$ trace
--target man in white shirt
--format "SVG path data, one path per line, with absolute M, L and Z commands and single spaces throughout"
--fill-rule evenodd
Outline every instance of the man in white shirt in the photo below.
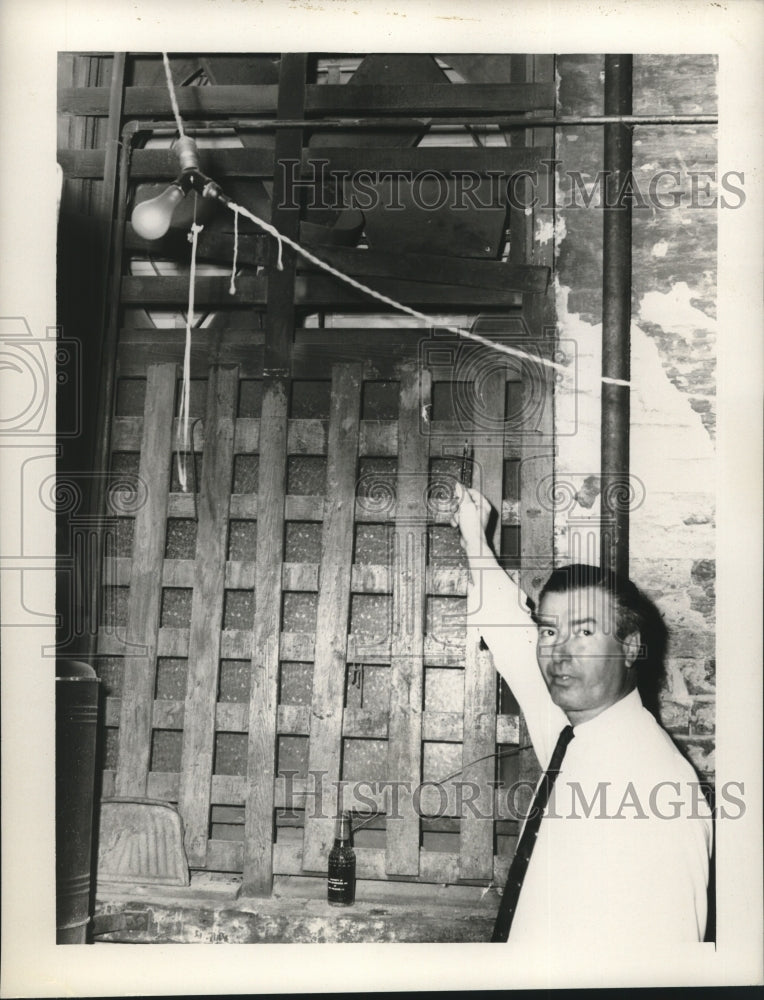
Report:
M 470 570 L 472 587 L 479 592 L 479 611 L 468 624 L 479 632 L 522 709 L 539 763 L 546 770 L 562 729 L 574 727 L 522 881 L 509 935 L 510 943 L 549 944 L 562 941 L 587 947 L 608 941 L 663 942 L 702 941 L 705 933 L 709 858 L 712 838 L 710 813 L 695 772 L 642 703 L 637 687 L 647 601 L 633 584 L 589 566 L 571 566 L 555 571 L 541 592 L 538 608 L 531 615 L 517 579 L 500 568 L 484 537 L 491 506 L 477 491 L 460 488 L 453 524 L 459 527 Z

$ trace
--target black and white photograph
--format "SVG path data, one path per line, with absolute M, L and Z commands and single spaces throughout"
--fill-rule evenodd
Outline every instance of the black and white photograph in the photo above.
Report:
M 496 4 L 333 2 L 38 3 L 3 9 L 1 246 L 0 311 L 3 700 L 3 997 L 301 993 L 548 988 L 762 985 L 761 397 L 762 393 L 761 74 L 764 10 L 759 3 Z

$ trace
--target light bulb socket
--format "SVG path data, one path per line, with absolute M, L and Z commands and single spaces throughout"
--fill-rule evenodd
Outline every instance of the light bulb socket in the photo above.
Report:
M 173 146 L 173 148 L 179 160 L 181 171 L 194 170 L 199 170 L 200 165 L 197 145 L 193 139 L 184 135 L 177 139 Z

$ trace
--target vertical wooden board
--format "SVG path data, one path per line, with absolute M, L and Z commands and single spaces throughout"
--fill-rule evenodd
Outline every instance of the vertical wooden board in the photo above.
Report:
M 535 210 L 532 206 L 535 190 L 532 177 L 522 176 L 513 180 L 512 185 L 513 196 L 510 201 L 509 215 L 510 229 L 510 242 L 509 261 L 514 264 L 525 264 L 530 262 L 533 239 L 534 215 Z M 510 78 L 512 82 L 521 83 L 527 82 L 531 74 L 529 68 L 530 56 L 514 55 L 510 57 Z M 505 130 L 505 137 L 508 145 L 512 147 L 522 147 L 530 145 L 531 129 L 513 129 Z M 526 206 L 530 206 L 530 211 L 526 211 Z
M 120 734 L 115 791 L 120 796 L 145 796 L 149 769 L 157 646 L 162 590 L 162 573 L 172 448 L 173 411 L 176 381 L 176 364 L 151 365 L 148 370 L 139 471 L 140 479 L 146 490 L 146 502 L 136 513 L 126 636 L 126 642 L 141 649 L 125 657 L 123 687 L 120 716 Z
M 226 554 L 230 497 L 233 469 L 233 445 L 238 386 L 238 368 L 215 367 L 210 373 L 204 428 L 203 471 L 199 502 L 196 557 L 195 584 L 192 602 L 179 800 L 179 809 L 183 822 L 187 857 L 191 866 L 204 867 L 206 858 L 215 733 L 215 710 L 225 587 Z
M 553 391 L 555 375 L 546 367 L 534 366 L 523 371 L 523 391 L 525 400 L 532 390 L 538 399 L 539 389 L 543 398 L 543 406 L 535 433 L 541 440 L 535 446 L 529 430 L 519 471 L 520 556 L 521 560 L 520 580 L 524 591 L 535 601 L 552 565 L 554 518 L 550 503 L 539 503 L 538 484 L 554 473 L 554 446 Z M 551 357 L 556 347 L 556 324 L 554 297 L 551 285 L 545 295 L 523 295 L 523 314 L 532 336 L 546 357 Z M 554 171 L 540 172 L 538 186 L 539 204 L 534 211 L 536 233 L 543 227 L 555 229 L 554 199 L 548 196 L 549 189 L 554 192 Z M 554 267 L 554 238 L 544 242 L 534 240 L 528 248 L 529 261 Z M 519 754 L 518 780 L 532 782 L 538 779 L 540 768 L 533 752 Z M 535 78 L 553 74 L 553 67 L 535 60 L 532 72 Z M 529 135 L 529 142 L 540 144 L 549 142 L 547 130 L 535 129 Z M 525 719 L 520 715 L 520 746 L 529 745 L 530 739 Z M 542 383 L 531 388 L 530 378 Z
M 335 365 L 333 370 L 327 452 L 327 480 L 319 584 L 308 767 L 322 793 L 314 801 L 321 804 L 321 810 L 306 811 L 303 851 L 303 869 L 311 871 L 326 870 L 328 853 L 333 843 L 335 819 L 339 806 L 335 785 L 341 775 L 342 729 L 349 620 L 355 498 L 360 420 L 362 369 L 360 365 Z
M 431 373 L 406 364 L 401 373 L 398 448 L 397 495 L 393 558 L 393 597 L 388 752 L 388 775 L 390 781 L 406 783 L 413 792 L 421 782 L 422 720 L 424 673 L 423 663 L 426 597 L 427 495 L 429 458 L 429 438 L 421 431 L 421 411 L 431 400 Z M 419 875 L 420 818 L 413 809 L 413 799 L 402 792 L 400 796 L 400 816 L 387 816 L 385 871 L 397 875 Z
M 490 652 L 480 648 L 479 638 L 468 624 L 465 654 L 464 685 L 464 719 L 462 757 L 463 807 L 460 828 L 459 869 L 461 878 L 491 878 L 493 868 L 494 823 L 492 818 L 493 794 L 492 782 L 495 772 L 493 753 L 496 748 L 496 672 Z M 483 404 L 479 418 L 486 417 L 487 428 L 499 428 L 499 432 L 491 437 L 481 436 L 481 442 L 474 450 L 475 475 L 473 485 L 480 490 L 497 510 L 501 510 L 503 482 L 503 427 L 507 371 L 500 367 L 486 376 L 483 382 Z M 479 581 L 468 591 L 467 614 L 475 613 L 480 599 Z M 499 551 L 500 523 L 492 539 L 495 550 Z M 487 356 L 486 363 L 493 365 L 495 361 Z M 474 798 L 472 808 L 465 803 Z M 476 424 L 475 431 L 484 430 Z
M 288 383 L 294 327 L 295 257 L 286 249 L 283 271 L 272 268 L 269 276 L 264 354 L 264 386 L 260 430 L 256 595 L 248 747 L 248 793 L 245 810 L 244 873 L 240 895 L 269 895 L 272 890 L 274 826 L 273 802 L 275 782 L 279 660 L 284 542 L 284 504 L 287 462 Z M 284 129 L 277 135 L 274 153 L 274 177 L 271 222 L 282 233 L 296 239 L 299 228 L 299 205 L 287 202 L 286 161 L 302 162 L 303 130 Z M 279 117 L 303 117 L 308 55 L 286 53 L 281 56 L 277 113 Z
M 284 548 L 284 507 L 287 455 L 288 382 L 274 378 L 264 385 L 260 430 L 257 553 L 255 580 L 256 606 L 254 624 L 251 689 L 248 732 L 247 781 L 244 832 L 244 869 L 240 895 L 251 896 L 271 895 L 273 873 L 274 803 L 282 583 L 282 568 Z
M 284 246 L 284 265 L 281 271 L 272 266 L 269 273 L 266 325 L 268 331 L 264 352 L 264 373 L 283 377 L 288 374 L 294 325 L 295 254 Z M 298 239 L 300 212 L 300 188 L 293 185 L 291 170 L 298 177 L 303 147 L 303 133 L 301 129 L 285 129 L 277 131 L 274 153 L 274 173 L 271 220 L 272 225 L 282 233 L 294 240 Z M 277 117 L 288 119 L 300 119 L 304 115 L 307 55 L 286 53 L 281 55 Z

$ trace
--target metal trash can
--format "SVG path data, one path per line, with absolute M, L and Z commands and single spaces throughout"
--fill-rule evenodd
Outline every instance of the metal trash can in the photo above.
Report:
M 57 660 L 56 684 L 56 944 L 85 944 L 90 914 L 95 766 L 99 688 L 99 678 L 88 664 L 72 660 Z

